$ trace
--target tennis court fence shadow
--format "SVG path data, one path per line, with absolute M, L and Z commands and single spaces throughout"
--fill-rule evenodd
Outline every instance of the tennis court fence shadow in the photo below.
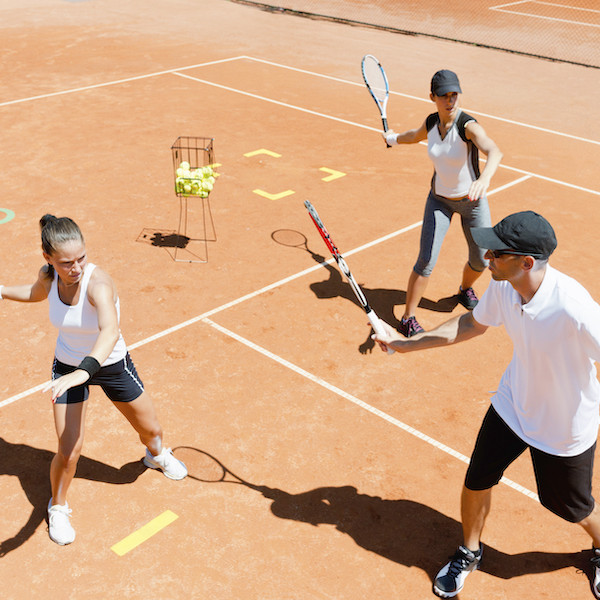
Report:
M 24 444 L 11 443 L 0 437 L 0 476 L 5 475 L 17 477 L 24 493 L 32 508 L 28 518 L 24 516 L 24 523 L 20 529 L 13 537 L 0 541 L 0 558 L 24 544 L 34 533 L 41 523 L 47 521 L 47 504 L 52 495 L 49 479 L 50 465 L 55 453 L 50 451 Z M 81 479 L 119 485 L 133 483 L 147 469 L 141 460 L 132 461 L 117 468 L 82 455 L 79 460 L 75 477 Z
M 401 565 L 420 568 L 432 580 L 462 539 L 462 528 L 459 522 L 424 504 L 406 499 L 386 499 L 361 493 L 353 485 L 322 487 L 299 493 L 290 493 L 281 489 L 250 483 L 232 472 L 208 452 L 194 449 L 200 454 L 213 460 L 222 472 L 219 478 L 205 478 L 201 472 L 206 466 L 198 467 L 200 471 L 194 472 L 194 460 L 187 454 L 190 477 L 204 485 L 224 482 L 242 485 L 259 493 L 270 502 L 269 508 L 274 517 L 305 523 L 312 526 L 330 525 L 340 533 L 348 535 L 362 548 Z M 484 544 L 483 571 L 499 579 L 509 579 L 525 575 L 551 572 L 566 568 L 574 568 L 589 577 L 591 550 L 566 553 L 541 552 L 537 551 L 511 554 Z

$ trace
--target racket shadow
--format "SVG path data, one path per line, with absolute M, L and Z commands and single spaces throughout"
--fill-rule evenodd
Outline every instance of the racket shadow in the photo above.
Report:
M 188 462 L 189 477 L 199 482 L 239 484 L 260 493 L 270 503 L 269 510 L 277 518 L 295 521 L 315 526 L 329 525 L 342 534 L 350 536 L 359 546 L 384 558 L 406 566 L 420 568 L 433 580 L 447 556 L 453 553 L 462 535 L 461 523 L 426 505 L 406 499 L 391 500 L 359 493 L 355 486 L 323 487 L 299 493 L 290 493 L 281 489 L 250 483 L 233 473 L 211 454 L 189 446 L 181 446 L 173 450 L 177 457 Z M 486 545 L 483 571 L 502 580 L 529 574 L 549 572 L 571 567 L 588 572 L 590 551 L 568 553 L 528 552 L 511 555 Z

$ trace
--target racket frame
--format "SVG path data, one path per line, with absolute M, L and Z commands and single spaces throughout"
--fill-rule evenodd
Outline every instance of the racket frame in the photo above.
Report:
M 381 323 L 381 321 L 370 305 L 360 286 L 356 281 L 349 268 L 344 258 L 333 241 L 321 218 L 312 204 L 309 200 L 305 200 L 304 204 L 308 211 L 310 217 L 330 252 L 344 275 L 361 306 L 364 310 L 375 333 L 381 337 L 385 337 L 387 334 Z M 395 351 L 388 346 L 388 353 L 391 354 Z
M 388 131 L 387 112 L 387 105 L 389 97 L 389 83 L 385 71 L 377 58 L 369 53 L 363 56 L 361 63 L 361 70 L 364 82 L 370 94 L 378 107 L 381 117 L 383 129 L 384 133 Z M 373 91 L 371 84 L 366 74 L 366 67 L 367 61 L 373 61 L 379 69 L 383 78 L 385 85 L 385 94 L 383 100 L 380 100 Z M 386 147 L 391 147 L 386 140 Z

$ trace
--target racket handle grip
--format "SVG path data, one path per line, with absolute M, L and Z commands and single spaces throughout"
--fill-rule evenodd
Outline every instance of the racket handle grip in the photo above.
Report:
M 382 325 L 380 320 L 373 310 L 372 310 L 367 313 L 367 315 L 375 333 L 377 335 L 381 337 L 385 337 L 386 333 Z M 392 348 L 388 346 L 387 349 L 387 353 L 392 355 L 395 351 Z

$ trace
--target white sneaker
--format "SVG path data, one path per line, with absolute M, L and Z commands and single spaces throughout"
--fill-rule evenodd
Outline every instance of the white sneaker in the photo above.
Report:
M 70 518 L 72 511 L 68 506 L 68 502 L 63 505 L 52 505 L 52 499 L 50 499 L 48 507 L 49 536 L 54 542 L 60 545 L 66 545 L 72 543 L 76 536 L 75 531 L 71 525 Z
M 171 448 L 164 448 L 158 456 L 153 456 L 146 448 L 146 455 L 143 460 L 143 463 L 149 468 L 161 470 L 166 477 L 175 480 L 180 480 L 186 477 L 188 473 L 187 469 L 182 461 L 178 460 L 173 454 Z

